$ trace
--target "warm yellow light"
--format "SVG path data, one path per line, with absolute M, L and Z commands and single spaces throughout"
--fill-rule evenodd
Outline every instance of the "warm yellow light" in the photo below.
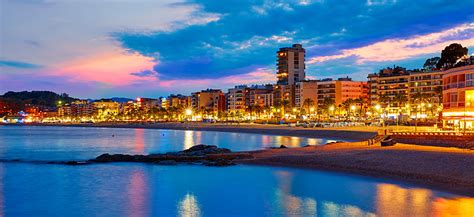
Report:
M 425 103 L 421 103 L 421 106 L 424 107 L 425 105 Z
M 330 109 L 332 111 L 334 111 L 335 107 L 334 109 L 334 106 L 331 106 Z
M 298 110 L 295 108 L 293 108 L 293 112 L 296 112 Z
M 315 108 L 314 110 L 314 107 L 311 107 L 310 110 L 312 112 L 314 112 Z
M 429 102 L 428 107 L 431 108 L 432 106 L 431 102 L 430 104 Z
M 352 111 L 356 110 L 356 106 L 352 105 L 351 108 L 351 110 L 354 110 Z
M 192 109 L 186 109 L 185 112 L 185 114 L 189 116 L 192 115 L 193 112 Z
M 378 103 L 375 107 L 376 110 L 380 110 L 381 108 L 381 107 Z

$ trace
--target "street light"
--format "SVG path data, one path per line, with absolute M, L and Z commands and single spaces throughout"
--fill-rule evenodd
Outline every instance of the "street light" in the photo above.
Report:
M 185 114 L 188 116 L 191 116 L 193 112 L 191 108 L 190 110 L 189 108 L 185 110 Z

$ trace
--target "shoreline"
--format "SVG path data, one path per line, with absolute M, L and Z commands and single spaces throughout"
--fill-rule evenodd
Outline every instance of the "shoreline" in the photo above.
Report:
M 341 128 L 330 128 L 326 129 L 322 128 L 313 128 L 291 127 L 279 125 L 242 124 L 218 124 L 196 123 L 184 123 L 169 122 L 165 123 L 92 123 L 70 124 L 63 124 L 59 123 L 49 124 L 36 123 L 28 124 L 2 124 L 5 126 L 34 126 L 85 127 L 112 128 L 128 128 L 151 129 L 174 130 L 190 130 L 201 131 L 222 132 L 245 133 L 270 135 L 298 137 L 315 138 L 320 138 L 337 139 L 351 141 L 363 141 L 371 138 L 377 134 L 376 131 L 364 129 L 364 131 L 359 129 Z
M 353 142 L 351 143 L 340 143 L 299 148 L 262 150 L 250 152 L 256 158 L 250 159 L 237 160 L 236 163 L 241 164 L 298 168 L 333 172 L 393 180 L 441 190 L 448 192 L 474 197 L 474 167 L 470 167 L 474 162 L 474 151 L 453 148 L 431 147 L 404 144 L 400 144 L 390 147 L 368 146 L 362 142 Z

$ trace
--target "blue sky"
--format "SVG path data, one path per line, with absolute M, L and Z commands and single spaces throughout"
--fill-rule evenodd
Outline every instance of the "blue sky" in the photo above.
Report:
M 399 65 L 409 68 L 420 68 L 427 57 L 437 56 L 443 48 L 453 42 L 459 42 L 474 52 L 474 0 L 464 1 L 405 1 L 401 0 L 329 1 L 325 0 L 255 1 L 228 0 L 224 1 L 198 1 L 104 0 L 100 1 L 46 0 L 1 0 L 2 17 L 0 61 L 1 79 L 0 91 L 43 89 L 69 93 L 78 97 L 139 96 L 156 97 L 173 93 L 185 94 L 208 87 L 225 89 L 241 83 L 267 83 L 275 81 L 275 53 L 279 47 L 290 46 L 294 43 L 302 43 L 307 51 L 307 74 L 312 78 L 339 77 L 348 76 L 365 81 L 366 75 L 386 66 Z

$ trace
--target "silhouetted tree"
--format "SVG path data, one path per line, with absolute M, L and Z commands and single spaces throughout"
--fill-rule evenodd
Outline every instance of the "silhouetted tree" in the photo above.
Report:
M 440 58 L 441 57 L 433 57 L 428 59 L 427 59 L 424 64 L 423 67 L 426 70 L 432 70 L 437 68 L 437 63 L 439 62 Z
M 437 68 L 449 68 L 453 67 L 458 59 L 468 54 L 468 49 L 460 44 L 456 43 L 454 43 L 444 48 L 441 53 L 441 57 L 437 64 Z

